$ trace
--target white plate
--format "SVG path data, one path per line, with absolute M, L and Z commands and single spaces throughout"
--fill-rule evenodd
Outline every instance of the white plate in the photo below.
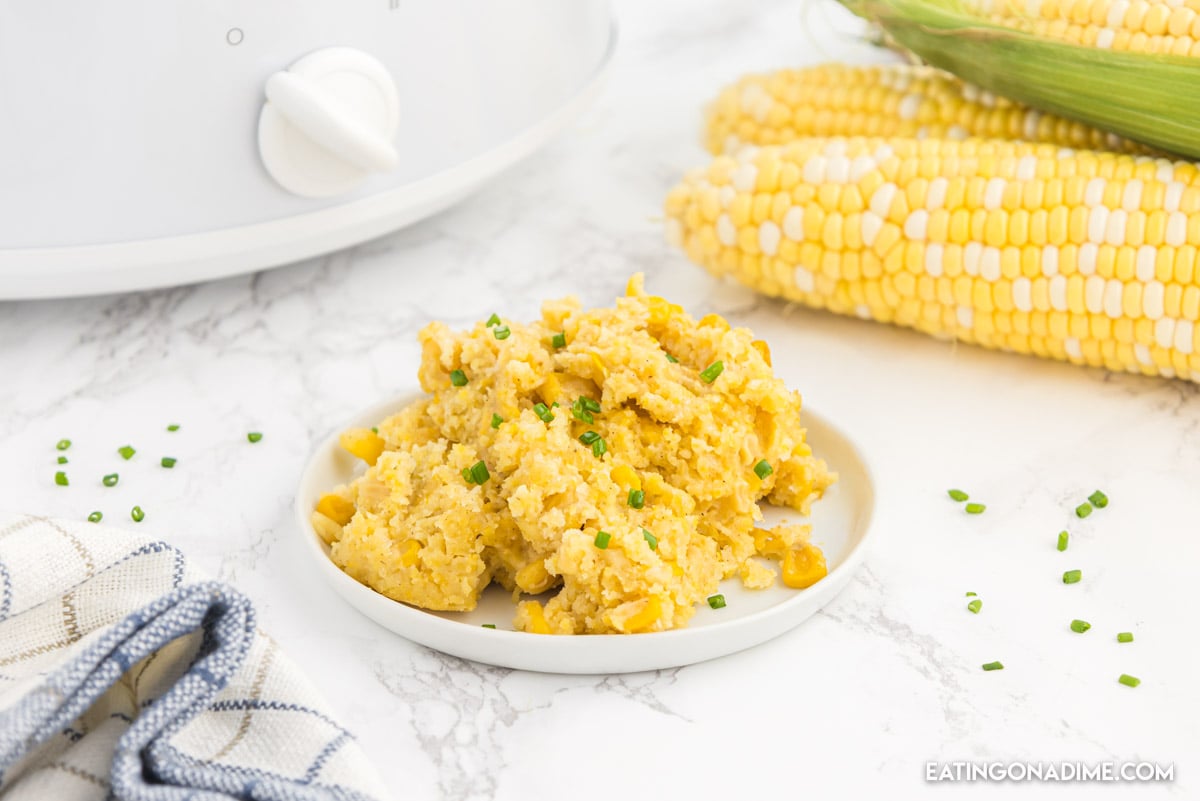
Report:
M 720 587 L 728 606 L 715 611 L 702 604 L 685 629 L 632 635 L 550 636 L 511 631 L 514 610 L 510 595 L 495 585 L 486 591 L 475 610 L 465 613 L 425 611 L 387 598 L 346 575 L 329 559 L 329 551 L 308 520 L 318 498 L 334 486 L 352 480 L 363 464 L 339 447 L 337 432 L 318 446 L 302 476 L 296 500 L 296 513 L 304 546 L 323 578 L 353 607 L 386 628 L 422 645 L 456 656 L 503 667 L 545 672 L 584 674 L 633 672 L 681 666 L 744 650 L 790 630 L 828 603 L 846 584 L 863 559 L 874 509 L 874 489 L 868 467 L 851 441 L 826 420 L 806 407 L 802 415 L 812 449 L 839 473 L 839 480 L 813 508 L 813 540 L 826 554 L 830 575 L 808 589 L 797 591 L 781 585 L 763 590 L 746 590 L 736 578 L 725 581 Z M 369 427 L 421 396 L 412 393 L 364 410 L 342 428 Z M 797 514 L 765 507 L 768 523 L 800 519 Z M 496 630 L 482 628 L 484 623 L 496 624 Z

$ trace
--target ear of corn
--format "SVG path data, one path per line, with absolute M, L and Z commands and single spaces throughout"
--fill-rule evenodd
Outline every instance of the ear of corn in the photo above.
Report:
M 941 337 L 1112 369 L 1200 379 L 1200 282 L 1196 277 L 1200 224 L 1200 170 L 1190 163 L 1000 140 L 812 139 L 716 158 L 708 169 L 691 174 L 667 198 L 668 234 L 694 260 L 717 275 L 729 275 L 762 292 L 837 312 L 914 328 Z
M 954 0 L 841 0 L 850 10 L 877 23 L 894 42 L 926 61 L 984 89 L 1050 113 L 1072 119 L 1180 155 L 1200 159 L 1200 60 L 1181 56 L 1083 46 L 989 21 L 984 15 L 966 10 Z M 1129 9 L 1128 0 L 1106 0 L 1113 5 L 1079 0 L 1071 6 L 1090 15 L 1102 8 Z M 1138 8 L 1158 7 L 1159 3 L 1142 4 Z M 1043 4 L 1065 0 L 1040 0 Z M 1010 3 L 1004 8 L 1021 8 Z
M 744 145 L 782 145 L 800 137 L 869 136 L 961 139 L 971 137 L 1019 139 L 1071 147 L 1146 152 L 1146 148 L 1116 135 L 1052 114 L 1046 114 L 979 89 L 943 71 L 925 66 L 907 65 L 846 66 L 832 64 L 746 76 L 723 90 L 707 109 L 704 144 L 713 154 L 732 153 Z

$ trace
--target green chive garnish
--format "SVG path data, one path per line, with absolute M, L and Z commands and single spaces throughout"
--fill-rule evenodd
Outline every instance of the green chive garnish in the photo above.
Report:
M 491 420 L 491 427 L 494 429 L 498 429 L 500 425 L 504 422 L 504 418 L 494 413 Z
M 597 548 L 602 549 L 607 549 L 611 539 L 611 535 L 608 533 L 603 531 L 599 531 L 595 538 L 594 543 Z
M 714 610 L 726 607 L 726 600 L 723 594 L 716 594 L 707 598 L 708 605 Z
M 651 550 L 657 550 L 658 540 L 648 529 L 643 528 L 642 533 Z
M 449 375 L 452 385 L 459 387 L 465 386 L 468 382 L 466 375 L 461 369 L 451 371 Z
M 666 360 L 671 363 L 678 363 L 678 359 L 669 353 L 665 353 Z
M 59 471 L 55 473 L 55 481 L 56 485 L 61 486 L 68 486 L 69 484 L 68 478 L 65 472 Z
M 970 601 L 967 605 L 968 610 L 973 613 L 978 614 L 981 609 L 982 605 L 982 601 L 976 597 L 974 600 Z
M 496 624 L 482 624 L 483 629 L 484 628 L 491 629 L 496 629 Z
M 957 502 L 963 502 L 969 499 L 968 493 L 958 489 L 951 489 L 947 491 L 950 498 Z
M 601 406 L 599 402 L 593 399 L 583 396 L 581 396 L 579 400 L 586 411 L 594 413 L 601 413 Z
M 565 347 L 567 343 L 566 342 L 565 333 L 560 332 L 554 335 L 553 336 L 551 341 L 552 345 L 555 349 L 559 349 Z
M 1095 508 L 1105 508 L 1108 504 L 1108 498 L 1102 491 L 1096 490 L 1095 492 L 1088 496 L 1088 500 Z
M 498 340 L 505 340 L 510 336 L 511 332 L 510 328 L 507 326 L 498 326 L 493 329 L 494 338 Z
M 578 437 L 581 443 L 585 445 L 591 445 L 600 440 L 600 435 L 593 431 L 588 431 Z
M 554 414 L 552 413 L 547 405 L 540 402 L 534 405 L 533 409 L 535 413 L 543 422 L 548 423 L 552 422 L 555 418 Z
M 982 669 L 985 671 L 992 671 L 1005 669 L 1001 662 L 997 661 L 993 662 L 987 663 L 982 665 Z
M 1136 687 L 1140 685 L 1141 681 L 1139 678 L 1126 674 L 1121 674 L 1118 680 L 1120 684 L 1130 687 Z
M 131 511 L 131 518 L 136 522 L 141 522 L 145 516 L 144 512 L 140 506 L 134 506 Z
M 628 494 L 627 501 L 629 506 L 635 509 L 642 509 L 644 505 L 644 491 L 635 489 L 631 489 Z
M 583 403 L 583 398 L 579 398 L 572 404 L 571 411 L 574 418 L 585 423 L 590 424 L 594 423 L 594 418 L 591 412 L 587 410 Z
M 983 513 L 986 509 L 986 505 L 979 503 L 966 503 L 965 510 L 968 514 L 972 514 L 974 515 Z
M 250 443 L 257 443 L 262 440 L 263 436 L 262 432 L 250 432 L 247 434 L 247 438 Z
M 493 313 L 486 321 L 486 326 L 488 327 L 497 326 L 501 324 L 501 320 L 497 314 Z
M 1087 631 L 1091 628 L 1091 624 L 1086 621 L 1078 619 L 1071 620 L 1070 626 L 1071 630 L 1077 633 L 1083 633 Z
M 591 445 L 593 454 L 596 458 L 601 458 L 607 450 L 607 446 L 605 441 L 602 437 L 595 440 Z
M 56 449 L 60 451 L 64 451 L 70 448 L 71 444 L 71 440 L 67 439 L 60 439 L 56 444 Z
M 374 426 L 371 428 L 372 433 L 378 434 L 378 427 Z
M 161 466 L 169 469 L 174 467 L 177 461 L 174 457 L 163 457 L 161 460 Z
M 473 475 L 470 468 L 463 468 L 461 473 L 465 481 L 469 484 L 473 484 L 474 480 Z
M 1068 545 L 1069 535 L 1067 531 L 1063 530 L 1058 534 L 1057 541 L 1057 550 L 1061 552 L 1067 550 Z
M 128 460 L 132 458 L 136 451 L 132 446 L 126 445 L 119 448 L 118 452 L 123 459 Z
M 764 480 L 765 478 L 773 473 L 773 468 L 765 459 L 761 460 L 754 466 L 753 470 L 760 480 Z
M 476 463 L 470 468 L 472 479 L 475 484 L 482 485 L 490 479 L 490 474 L 485 463 L 481 460 Z
M 1125 643 L 1132 642 L 1134 638 L 1132 632 L 1122 632 L 1117 634 L 1117 641 L 1120 643 Z
M 180 428 L 180 424 L 171 424 L 167 426 L 167 431 L 172 432 L 178 431 Z
M 1064 584 L 1072 584 L 1080 582 L 1082 575 L 1081 570 L 1070 570 L 1063 573 L 1062 580 Z
M 706 383 L 711 384 L 722 374 L 724 367 L 722 361 L 717 360 L 700 372 L 699 377 Z
M 102 478 L 102 483 L 107 487 L 113 487 L 118 483 L 120 474 L 114 473 L 106 475 Z
M 62 464 L 67 464 L 69 459 L 65 456 L 57 456 L 57 463 L 61 465 Z
M 965 597 L 974 597 L 978 594 L 972 591 L 968 591 L 965 593 Z
M 96 523 L 101 521 L 103 517 L 102 512 L 98 511 L 93 511 L 88 515 L 87 520 L 90 522 Z
M 1076 507 L 1075 513 L 1078 518 L 1085 518 L 1089 516 L 1094 508 L 1088 503 L 1084 503 Z

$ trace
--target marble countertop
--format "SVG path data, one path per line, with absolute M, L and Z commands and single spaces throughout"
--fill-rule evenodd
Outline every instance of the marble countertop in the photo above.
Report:
M 674 179 L 705 157 L 697 143 L 699 107 L 718 87 L 745 71 L 835 58 L 880 59 L 867 45 L 842 34 L 855 26 L 833 6 L 784 2 L 617 3 L 622 40 L 604 96 L 563 137 L 462 205 L 425 223 L 350 250 L 253 276 L 145 294 L 0 305 L 0 506 L 75 518 L 103 508 L 107 522 L 144 529 L 184 547 L 199 565 L 252 596 L 264 626 L 301 663 L 360 738 L 399 799 L 633 798 L 906 797 L 944 789 L 924 782 L 927 761 L 1173 761 L 1175 782 L 1121 789 L 1182 798 L 1200 795 L 1200 656 L 1191 587 L 1200 558 L 1195 487 L 1200 477 L 1200 392 L 1190 383 L 1121 376 L 939 342 L 905 331 L 784 306 L 709 278 L 663 241 L 659 203 Z M 878 535 L 864 567 L 842 594 L 807 624 L 749 652 L 681 669 L 625 676 L 569 677 L 514 672 L 464 662 L 409 643 L 362 618 L 317 580 L 301 549 L 290 509 L 299 471 L 313 444 L 358 408 L 414 385 L 417 329 L 434 317 L 464 326 L 493 312 L 532 317 L 542 299 L 575 292 L 590 304 L 610 303 L 633 271 L 645 271 L 649 288 L 701 313 L 719 311 L 771 341 L 779 373 L 860 442 L 878 480 Z M 83 477 L 110 472 L 114 447 L 129 441 L 141 451 L 112 490 Z M 1095 787 L 1008 784 L 1002 790 L 1082 799 Z M 71 437 L 70 488 L 55 487 L 55 441 Z M 944 494 L 953 485 L 988 503 L 985 515 L 968 516 Z M 1098 487 L 1112 504 L 1084 521 L 1073 518 L 1072 508 Z M 1071 567 L 1085 571 L 1081 585 L 1063 586 L 1060 574 Z M 951 790 L 955 798 L 998 789 L 976 783 Z M 979 616 L 964 609 L 968 589 L 985 601 Z M 1063 527 L 1073 534 L 1068 553 L 1053 547 Z M 1068 630 L 1072 617 L 1093 622 L 1085 636 Z M 1143 678 L 1137 690 L 1116 683 L 1121 672 Z M 159 454 L 179 458 L 173 472 L 157 467 Z M 136 502 L 147 512 L 139 525 L 127 517 Z M 1133 630 L 1136 642 L 1118 646 L 1115 633 Z M 1007 669 L 985 674 L 979 666 L 994 659 Z M 253 429 L 266 435 L 256 446 L 244 438 Z

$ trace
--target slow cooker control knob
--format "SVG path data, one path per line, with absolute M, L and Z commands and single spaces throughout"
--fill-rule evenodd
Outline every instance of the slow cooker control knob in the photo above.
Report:
M 282 188 L 303 197 L 327 197 L 347 193 L 374 173 L 390 171 L 399 163 L 394 141 L 398 127 L 398 99 L 394 81 L 381 61 L 354 48 L 336 47 L 315 51 L 269 77 L 265 86 L 266 101 L 259 117 L 258 138 L 260 156 L 269 174 Z

